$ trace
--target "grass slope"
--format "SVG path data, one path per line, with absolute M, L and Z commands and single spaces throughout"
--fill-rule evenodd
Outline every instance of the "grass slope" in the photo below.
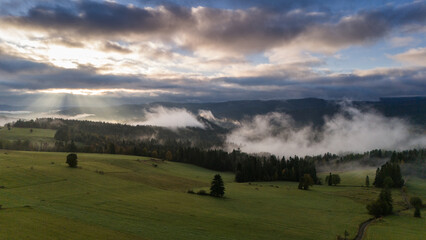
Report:
M 383 240 L 397 240 L 401 239 L 410 240 L 417 240 L 424 239 L 426 235 L 426 222 L 425 218 L 426 213 L 424 209 L 421 212 L 422 218 L 413 218 L 414 209 L 409 209 L 381 219 L 375 222 L 369 227 L 367 229 L 366 239 Z M 423 203 L 426 201 L 426 180 L 413 177 L 411 177 L 406 180 L 406 184 L 408 191 L 408 197 L 418 196 L 422 199 Z
M 65 153 L 21 152 L 0 150 L 0 185 L 5 186 L 0 191 L 0 202 L 4 209 L 0 210 L 0 235 L 5 239 L 333 239 L 347 229 L 351 237 L 355 236 L 359 223 L 369 218 L 365 206 L 367 202 L 377 198 L 379 189 L 361 187 L 365 176 L 349 180 L 350 172 L 347 181 L 355 186 L 346 185 L 334 187 L 324 186 L 315 186 L 309 191 L 297 190 L 297 183 L 286 182 L 240 183 L 233 183 L 234 174 L 221 172 L 226 188 L 225 200 L 185 193 L 189 189 L 199 190 L 203 189 L 208 190 L 210 182 L 216 172 L 190 165 L 171 162 L 158 161 L 140 157 L 102 154 L 78 154 L 80 169 L 69 169 L 65 163 Z M 401 201 L 396 192 L 394 196 L 395 201 Z M 345 178 L 342 172 L 342 184 Z M 413 231 L 419 230 L 414 226 Z
M 31 142 L 54 142 L 54 136 L 56 132 L 56 130 L 46 129 L 40 129 L 34 128 L 32 133 L 31 133 L 29 128 L 12 128 L 9 131 L 7 127 L 2 127 L 4 128 L 0 128 L 0 140 L 14 141 L 19 140 L 23 141 L 28 140 Z

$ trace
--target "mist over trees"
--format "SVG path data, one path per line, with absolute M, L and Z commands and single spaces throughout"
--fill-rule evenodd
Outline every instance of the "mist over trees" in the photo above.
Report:
M 387 187 L 392 187 L 399 188 L 403 186 L 404 184 L 404 180 L 402 177 L 401 170 L 399 164 L 395 162 L 387 162 L 379 168 L 377 168 L 376 173 L 375 179 L 373 185 L 376 187 L 383 188 L 381 187 L 386 187 L 386 185 L 391 185 Z
M 211 130 L 207 130 L 195 128 L 189 128 L 175 132 L 162 128 L 147 126 L 131 126 L 127 125 L 85 121 L 52 119 L 39 119 L 35 121 L 17 121 L 13 127 L 57 129 L 53 143 L 39 143 L 19 140 L 15 141 L 0 141 L 0 146 L 6 149 L 44 151 L 71 152 L 104 153 L 145 156 L 192 164 L 217 171 L 227 171 L 236 173 L 235 180 L 239 182 L 258 181 L 273 181 L 278 180 L 299 182 L 301 177 L 305 174 L 309 174 L 313 179 L 315 183 L 321 183 L 316 174 L 318 168 L 331 167 L 335 169 L 355 161 L 361 165 L 376 166 L 390 158 L 399 163 L 405 169 L 414 166 L 412 171 L 425 178 L 426 149 L 397 152 L 378 150 L 374 150 L 363 153 L 352 153 L 341 156 L 329 153 L 321 155 L 300 157 L 301 156 L 284 157 L 280 158 L 274 155 L 257 155 L 249 154 L 236 150 L 229 152 L 222 150 L 220 146 L 221 139 L 217 134 L 209 135 Z M 395 177 L 394 181 L 397 185 L 401 185 L 400 177 Z M 377 182 L 380 187 L 383 178 L 379 174 Z M 150 135 L 150 137 L 140 137 Z
M 287 181 L 291 181 L 300 182 L 301 177 L 308 173 L 316 184 L 318 181 L 315 164 L 312 160 L 301 158 L 297 156 L 291 157 L 287 159 L 284 157 L 279 160 L 273 154 L 268 158 L 260 159 L 250 155 L 244 154 L 245 158 L 238 162 L 236 172 L 235 180 L 238 182 L 261 181 L 272 181 L 276 180 Z M 232 152 L 236 154 L 236 151 Z

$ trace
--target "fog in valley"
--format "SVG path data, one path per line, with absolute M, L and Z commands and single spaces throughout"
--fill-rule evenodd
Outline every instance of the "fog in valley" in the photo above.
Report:
M 307 126 L 302 128 L 296 128 L 294 120 L 286 114 L 280 113 L 271 113 L 264 115 L 257 115 L 252 120 L 243 122 L 241 126 L 230 133 L 227 137 L 228 149 L 239 147 L 243 151 L 251 153 L 266 152 L 281 156 L 286 156 L 299 155 L 299 156 L 323 154 L 328 152 L 339 154 L 353 152 L 359 153 L 375 149 L 400 150 L 426 146 L 426 136 L 420 132 L 415 132 L 413 127 L 407 121 L 397 118 L 388 118 L 373 111 L 363 112 L 353 107 L 345 106 L 342 113 L 329 118 L 325 118 L 325 125 L 320 129 L 315 129 L 311 126 Z

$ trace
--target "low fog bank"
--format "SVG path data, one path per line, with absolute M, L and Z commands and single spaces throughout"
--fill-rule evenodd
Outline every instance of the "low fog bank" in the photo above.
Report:
M 133 122 L 132 125 L 148 125 L 164 127 L 173 128 L 195 127 L 202 128 L 206 127 L 198 120 L 196 116 L 187 110 L 183 108 L 167 108 L 160 106 L 157 107 L 151 108 L 145 111 L 144 116 L 145 120 L 140 122 Z
M 352 153 L 360 153 L 374 149 L 397 150 L 426 147 L 426 134 L 413 131 L 413 127 L 407 121 L 397 118 L 388 118 L 380 114 L 373 111 L 362 112 L 358 109 L 347 105 L 342 107 L 342 112 L 330 118 L 325 118 L 325 124 L 320 130 L 316 130 L 312 126 L 308 126 L 301 128 L 297 128 L 293 119 L 288 115 L 281 113 L 271 113 L 264 115 L 257 115 L 252 120 L 243 122 L 240 127 L 231 132 L 227 137 L 228 150 L 238 147 L 243 151 L 251 153 L 266 152 L 281 156 L 290 156 L 297 155 L 299 156 L 323 154 L 328 152 L 337 154 Z
M 376 168 L 381 166 L 391 159 L 389 158 L 373 158 L 365 157 L 365 158 L 352 161 L 349 162 L 339 163 L 337 161 L 333 161 L 328 163 L 322 164 L 320 163 L 316 165 L 316 168 L 318 172 L 326 172 L 343 171 L 341 172 L 354 171 L 367 170 L 376 169 Z
M 197 116 L 184 108 L 168 108 L 160 106 L 140 110 L 140 113 L 136 115 L 126 115 L 118 116 L 108 112 L 108 118 L 98 116 L 97 114 L 89 113 L 75 113 L 65 114 L 59 110 L 55 110 L 44 112 L 18 111 L 0 111 L 0 126 L 4 126 L 5 124 L 14 122 L 20 119 L 23 120 L 28 120 L 40 118 L 56 118 L 74 120 L 81 120 L 100 121 L 112 123 L 118 123 L 134 125 L 146 125 L 164 127 L 173 129 L 177 128 L 194 127 L 205 129 L 205 125 L 197 119 Z M 213 120 L 220 121 L 214 117 L 210 111 L 200 111 L 199 116 L 203 117 L 209 120 Z
M 73 115 L 67 115 L 61 114 L 60 115 L 59 110 L 52 110 L 54 111 L 42 112 L 20 111 L 0 111 L 0 126 L 4 126 L 5 124 L 15 122 L 18 120 L 34 120 L 38 118 L 55 118 L 75 120 L 96 120 L 96 118 L 95 114 L 84 113 Z

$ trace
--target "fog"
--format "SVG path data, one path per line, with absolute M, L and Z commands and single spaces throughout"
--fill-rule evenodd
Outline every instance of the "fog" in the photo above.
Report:
M 351 106 L 344 106 L 341 114 L 337 114 L 331 118 L 326 118 L 325 123 L 321 130 L 315 130 L 310 126 L 300 128 L 296 128 L 293 119 L 287 115 L 280 113 L 271 113 L 264 115 L 258 115 L 249 121 L 242 122 L 241 126 L 230 133 L 227 137 L 228 149 L 239 147 L 242 151 L 251 153 L 264 152 L 269 152 L 281 156 L 288 156 L 297 155 L 299 156 L 323 154 L 327 152 L 339 154 L 351 152 L 363 152 L 375 149 L 398 150 L 420 147 L 426 147 L 426 137 L 424 133 L 415 133 L 409 123 L 402 119 L 394 118 L 388 118 L 373 111 L 363 112 Z
M 91 113 L 84 113 L 73 115 L 68 115 L 60 114 L 60 110 L 56 110 L 44 112 L 18 111 L 0 111 L 0 126 L 16 121 L 20 119 L 25 120 L 40 118 L 56 118 L 76 120 L 81 120 L 102 121 L 114 123 L 127 123 L 133 125 L 147 125 L 171 128 L 177 128 L 192 127 L 205 128 L 204 124 L 197 120 L 197 116 L 196 116 L 184 108 L 167 108 L 159 106 L 144 111 L 142 115 L 136 118 L 129 116 L 121 116 L 123 120 L 106 119 Z M 215 118 L 210 112 L 204 112 L 204 117 L 209 114 L 208 119 L 210 117 Z M 112 114 L 109 118 L 115 118 Z
M 20 119 L 23 120 L 28 120 L 40 118 L 59 118 L 63 119 L 80 120 L 91 120 L 95 117 L 97 117 L 93 114 L 85 113 L 74 115 L 64 115 L 59 113 L 59 110 L 52 110 L 54 111 L 42 112 L 20 111 L 0 111 L 0 126 L 4 126 L 5 124 L 14 122 Z
M 206 110 L 200 109 L 198 112 L 198 114 L 199 116 L 204 118 L 208 120 L 216 121 L 218 120 L 213 114 L 210 110 Z
M 133 125 L 148 125 L 164 127 L 173 128 L 195 127 L 202 128 L 206 127 L 202 123 L 198 121 L 196 116 L 187 110 L 183 108 L 167 108 L 160 106 L 146 110 L 144 115 L 145 120 L 140 122 L 134 122 Z

